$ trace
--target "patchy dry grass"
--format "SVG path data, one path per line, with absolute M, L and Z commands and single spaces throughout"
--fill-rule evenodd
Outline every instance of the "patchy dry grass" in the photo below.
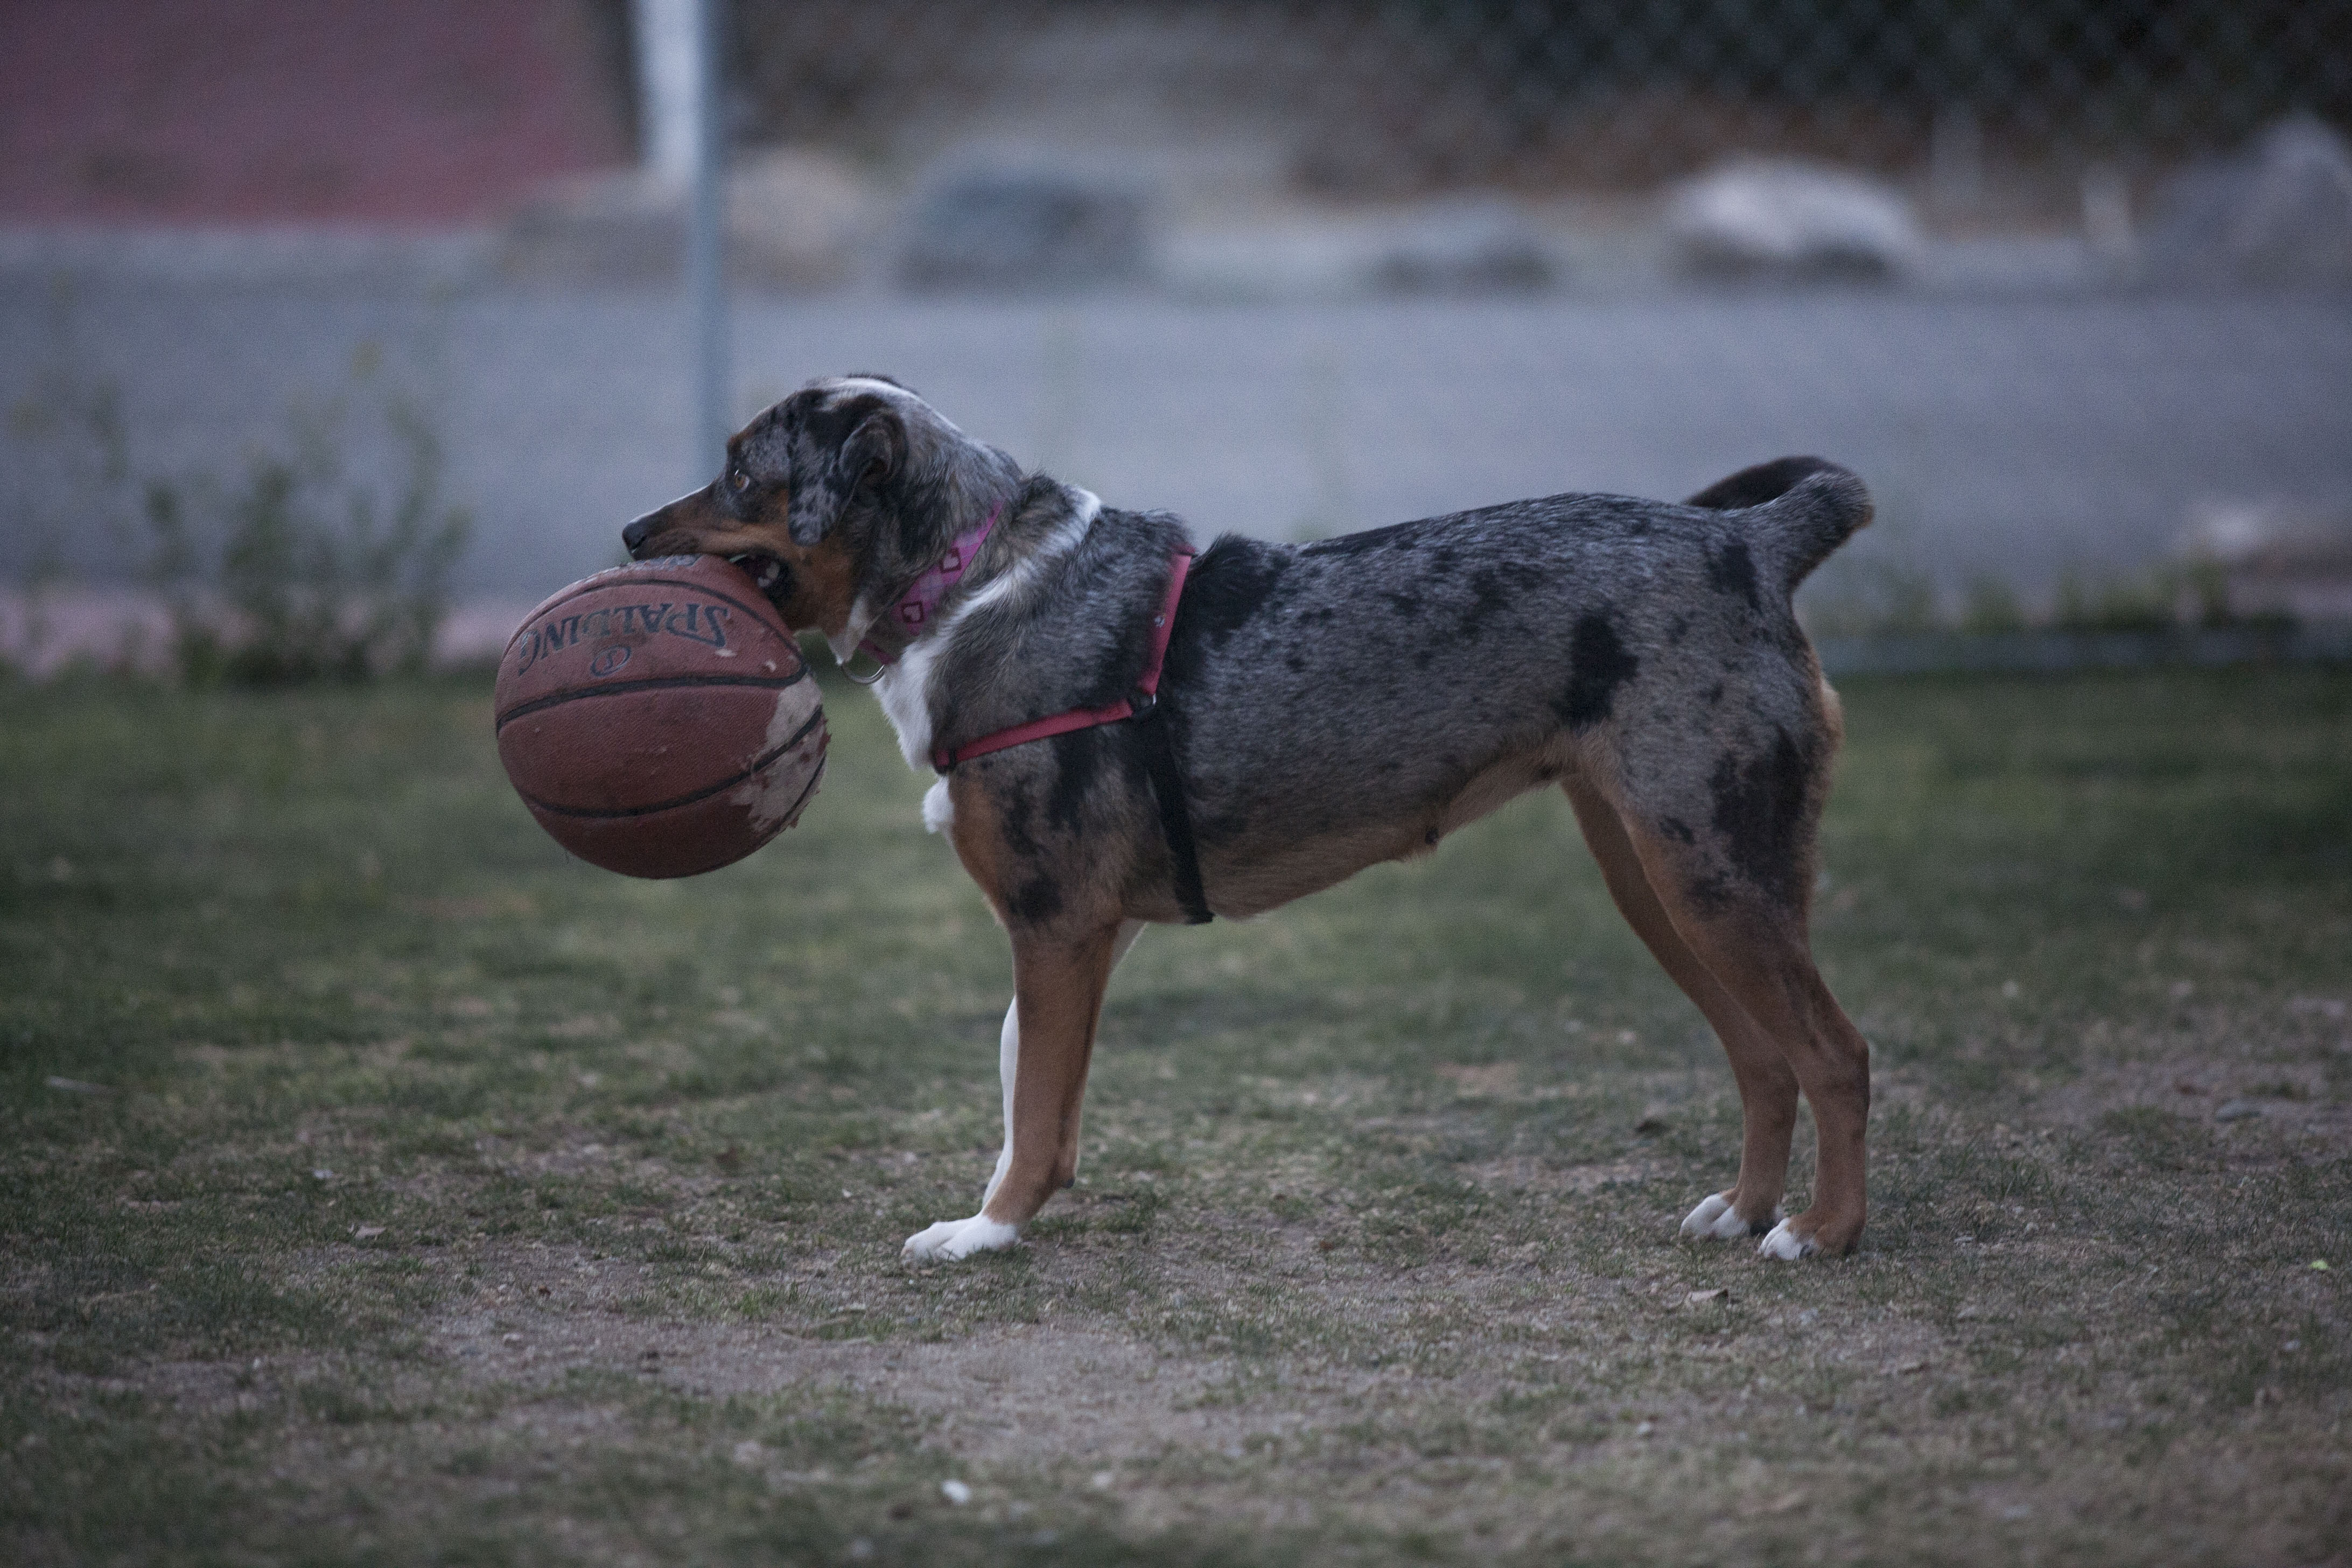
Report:
M 564 861 L 508 795 L 488 746 L 486 693 L 459 684 L 267 699 L 68 685 L 0 697 L 0 1554 L 15 1562 L 2342 1562 L 2352 1529 L 2352 673 L 1858 684 L 1847 693 L 1852 745 L 1829 824 L 1818 948 L 1879 1055 L 1872 1228 L 1857 1258 L 1791 1268 L 1673 1239 L 1680 1214 L 1731 1172 L 1738 1108 L 1716 1046 L 1612 913 L 1559 799 L 1531 798 L 1405 866 L 1247 925 L 1151 932 L 1116 980 L 1089 1106 L 1086 1174 L 1015 1252 L 956 1268 L 903 1268 L 899 1237 L 971 1205 L 991 1161 L 1006 952 L 861 696 L 834 690 L 835 771 L 803 828 L 747 865 L 684 884 L 633 884 Z

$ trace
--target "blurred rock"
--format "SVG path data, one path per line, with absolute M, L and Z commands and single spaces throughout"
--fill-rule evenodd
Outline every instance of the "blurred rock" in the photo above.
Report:
M 862 254 L 877 240 L 887 220 L 887 204 L 882 193 L 846 161 L 805 149 L 777 149 L 743 160 L 730 174 L 728 228 L 730 269 L 738 276 L 786 287 L 816 288 L 836 284 L 850 278 Z
M 727 268 L 731 279 L 793 290 L 836 286 L 852 277 L 858 257 L 877 231 L 885 207 L 879 194 L 845 162 L 814 151 L 786 148 L 745 155 L 730 167 L 727 179 Z M 681 189 L 635 168 L 575 177 L 549 187 L 510 220 L 505 233 L 501 262 L 509 275 L 534 280 L 570 283 L 660 281 L 679 276 L 683 264 L 686 195 Z
M 1040 163 L 964 167 L 933 177 L 910 208 L 898 256 L 898 275 L 908 286 L 930 289 L 1036 289 L 1135 281 L 1146 275 L 1149 198 L 1139 184 L 1110 174 Z
M 2285 616 L 2298 621 L 2352 621 L 2352 512 L 2336 511 L 2274 500 L 2200 502 L 2175 541 L 2179 553 L 2194 565 L 2210 569 L 2227 613 L 2238 616 Z
M 1515 206 L 1501 200 L 1472 198 L 1428 205 L 1379 237 L 1378 253 L 1367 271 L 1371 286 L 1386 291 L 1468 293 L 1541 289 L 1554 281 L 1556 267 L 1541 237 Z
M 1665 226 L 1685 269 L 1699 275 L 1807 279 L 1892 278 L 1915 268 L 1926 248 L 1911 204 L 1891 186 L 1845 171 L 1793 161 L 1740 160 L 1679 185 L 1669 195 Z
M 683 258 L 682 196 L 639 170 L 628 169 L 572 177 L 552 184 L 520 208 L 507 225 L 500 261 L 509 274 L 542 281 L 643 281 L 677 275 Z
M 2309 115 L 2294 115 L 2273 126 L 2236 156 L 2197 163 L 2175 177 L 2158 195 L 2145 249 L 2145 267 L 2152 278 L 2182 281 L 2304 285 L 2352 285 L 2352 148 L 2331 128 Z
M 1168 234 L 1158 248 L 1155 268 L 1160 279 L 1181 293 L 1223 298 L 1317 298 L 1386 292 L 1465 295 L 1538 290 L 1555 285 L 1566 269 L 1552 240 L 1514 204 L 1495 198 L 1465 198 L 1370 210 L 1289 210 L 1273 216 L 1187 227 Z
M 498 277 L 500 247 L 496 234 L 487 229 L 374 229 L 314 225 L 186 228 L 0 224 L 0 291 L 62 275 L 105 283 L 275 289 L 320 287 L 451 290 L 477 287 Z

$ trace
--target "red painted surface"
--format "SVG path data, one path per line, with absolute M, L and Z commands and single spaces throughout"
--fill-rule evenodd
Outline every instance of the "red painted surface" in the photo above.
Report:
M 578 0 L 0 0 L 0 220 L 330 221 L 443 224 L 491 218 L 543 180 L 629 159 L 611 82 Z

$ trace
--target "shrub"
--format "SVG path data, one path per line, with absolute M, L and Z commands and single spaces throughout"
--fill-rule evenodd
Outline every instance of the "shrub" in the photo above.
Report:
M 410 402 L 390 396 L 380 414 L 397 467 L 388 507 L 375 486 L 351 477 L 342 459 L 346 410 L 340 399 L 314 420 L 297 417 L 293 451 L 255 453 L 240 480 L 226 489 L 205 476 L 183 482 L 151 480 L 144 485 L 143 513 L 152 546 L 147 574 L 172 604 L 176 668 L 190 683 L 288 684 L 330 679 L 352 680 L 423 668 L 446 605 L 448 578 L 470 535 L 470 516 L 441 498 L 442 457 L 437 436 Z
M 297 399 L 279 432 L 247 454 L 241 472 L 226 479 L 210 468 L 158 473 L 139 463 L 119 386 L 84 373 L 73 345 L 71 290 L 59 288 L 52 363 L 36 368 L 30 391 L 7 408 L 5 463 L 38 476 L 25 493 L 67 497 L 82 527 L 95 521 L 121 542 L 169 609 L 173 668 L 188 682 L 272 685 L 326 679 L 355 679 L 422 667 L 446 608 L 448 580 L 471 535 L 471 515 L 445 498 L 442 442 L 423 400 L 391 383 L 379 345 L 363 342 L 352 355 L 344 383 L 325 398 Z M 51 560 L 35 557 L 35 581 L 63 575 Z M 430 342 L 413 358 L 431 363 Z

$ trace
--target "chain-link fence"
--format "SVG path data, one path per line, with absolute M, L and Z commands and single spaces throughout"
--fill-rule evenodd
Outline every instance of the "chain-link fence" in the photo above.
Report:
M 1881 521 L 1819 578 L 1807 603 L 1818 626 L 2158 623 L 2181 615 L 2237 614 L 2352 614 L 2352 1 L 1966 0 L 1150 4 L 1123 0 L 740 0 L 728 17 L 737 414 L 820 374 L 881 369 L 915 384 L 967 428 L 1121 504 L 1176 509 L 1196 528 L 1299 538 L 1564 489 L 1684 495 L 1750 460 L 1810 449 L 1852 463 L 1879 496 Z M 0 233 L 0 575 L 128 576 L 140 498 L 95 494 L 109 471 L 232 490 L 260 455 L 285 449 L 295 414 L 345 392 L 354 355 L 412 367 L 448 500 L 478 519 L 458 596 L 522 600 L 611 558 L 620 521 L 703 477 L 692 466 L 673 203 L 623 169 L 542 194 L 508 220 L 432 237 Z M 630 11 L 622 0 L 577 0 L 590 19 L 625 119 Z M 392 448 L 341 454 L 354 476 L 398 467 Z M 101 452 L 74 410 L 102 406 L 113 422 Z
M 1643 188 L 1735 152 L 1809 153 L 1899 175 L 1933 170 L 1969 180 L 1971 166 L 2030 188 L 2103 162 L 2143 171 L 2236 142 L 2295 110 L 2343 121 L 2352 113 L 2352 5 L 2328 0 L 1463 0 L 1414 4 L 1244 3 L 1149 5 L 1046 0 L 835 0 L 733 7 L 737 133 L 747 141 L 817 142 L 900 158 L 982 121 L 1053 119 L 1056 97 L 1074 99 L 1108 141 L 1125 140 L 1140 121 L 1276 138 L 1290 176 L 1305 188 L 1343 195 L 1392 195 L 1476 184 L 1537 190 Z

